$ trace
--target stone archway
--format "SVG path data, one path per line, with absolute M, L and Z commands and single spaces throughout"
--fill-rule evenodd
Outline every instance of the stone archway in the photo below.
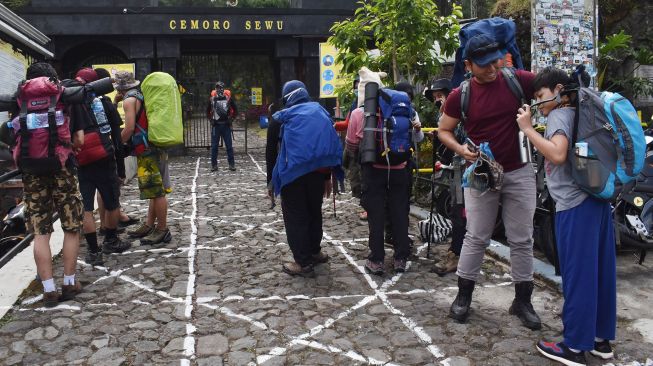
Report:
M 95 64 L 118 63 L 127 63 L 129 60 L 124 52 L 119 48 L 109 43 L 90 41 L 78 44 L 68 49 L 61 58 L 61 78 L 71 78 L 78 69 Z

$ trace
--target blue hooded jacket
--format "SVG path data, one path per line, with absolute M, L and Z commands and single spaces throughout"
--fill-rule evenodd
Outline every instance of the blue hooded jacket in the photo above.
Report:
M 342 159 L 342 146 L 340 140 L 333 127 L 331 117 L 328 113 L 319 103 L 311 101 L 304 84 L 299 81 L 294 80 L 286 83 L 282 91 L 285 109 L 274 113 L 273 118 L 281 124 L 281 147 L 273 170 L 272 181 L 275 195 L 279 195 L 283 187 L 303 175 L 324 167 L 335 167 L 337 179 L 342 180 L 344 175 L 340 167 Z

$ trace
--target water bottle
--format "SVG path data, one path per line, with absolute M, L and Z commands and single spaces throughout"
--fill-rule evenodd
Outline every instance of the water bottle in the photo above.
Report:
M 101 133 L 105 134 L 110 133 L 111 129 L 110 125 L 108 124 L 108 120 L 101 101 L 99 97 L 97 97 L 92 100 L 91 107 L 94 114 L 99 127 Z
M 531 144 L 524 132 L 520 131 L 519 132 L 519 137 L 520 159 L 522 163 L 531 163 L 532 161 L 532 151 Z
M 48 112 L 43 112 L 41 113 L 30 113 L 26 115 L 26 120 L 27 128 L 30 130 L 41 128 L 49 128 L 48 117 Z M 57 126 L 63 125 L 65 120 L 64 118 L 63 111 L 57 110 L 55 113 L 55 120 Z M 11 122 L 10 127 L 16 130 L 20 128 L 20 124 L 18 116 Z

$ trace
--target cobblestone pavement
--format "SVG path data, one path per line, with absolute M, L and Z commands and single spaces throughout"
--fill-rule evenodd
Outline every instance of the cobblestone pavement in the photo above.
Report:
M 523 327 L 507 310 L 515 292 L 503 267 L 487 259 L 483 266 L 484 279 L 474 293 L 473 312 L 468 324 L 457 324 L 445 317 L 456 292 L 455 276 L 440 277 L 429 272 L 432 262 L 423 258 L 426 246 L 416 243 L 416 257 L 405 274 L 387 274 L 382 278 L 365 274 L 362 267 L 366 254 L 367 224 L 358 220 L 358 203 L 348 195 L 339 195 L 334 219 L 332 201 L 324 201 L 324 249 L 330 257 L 329 263 L 319 266 L 315 279 L 293 278 L 281 272 L 281 261 L 291 258 L 285 237 L 280 207 L 272 209 L 264 193 L 265 180 L 263 155 L 260 150 L 250 155 L 237 155 L 237 172 L 228 172 L 223 160 L 219 173 L 211 173 L 208 158 L 196 155 L 172 159 L 171 166 L 174 190 L 170 197 L 169 221 L 173 235 L 172 242 L 162 247 L 133 246 L 126 254 L 105 256 L 106 267 L 92 268 L 79 259 L 79 277 L 85 289 L 76 299 L 52 309 L 42 308 L 37 290 L 26 293 L 2 321 L 0 329 L 0 364 L 99 365 L 163 364 L 176 365 L 313 365 L 317 364 L 340 365 L 374 364 L 411 365 L 551 365 L 536 353 L 534 345 L 540 337 L 559 338 L 561 298 L 555 291 L 537 287 L 533 304 L 543 319 L 543 331 L 533 332 Z M 650 366 L 653 346 L 628 327 L 632 320 L 620 319 L 614 364 Z M 126 187 L 123 201 L 128 212 L 147 212 L 143 201 L 138 201 L 135 183 Z M 57 258 L 57 282 L 61 277 L 61 262 Z M 436 256 L 446 248 L 440 246 L 432 250 Z M 591 365 L 603 364 L 589 355 Z M 414 235 L 415 222 L 410 223 Z

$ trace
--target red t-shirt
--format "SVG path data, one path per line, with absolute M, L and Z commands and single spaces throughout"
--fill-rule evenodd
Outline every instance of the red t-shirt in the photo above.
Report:
M 470 100 L 467 113 L 467 120 L 464 125 L 464 129 L 469 138 L 477 145 L 483 142 L 488 142 L 495 159 L 501 164 L 506 172 L 512 171 L 522 167 L 519 150 L 518 139 L 519 128 L 516 121 L 516 117 L 520 102 L 510 89 L 501 72 L 497 72 L 497 77 L 492 83 L 480 84 L 473 77 L 470 86 Z M 444 107 L 444 113 L 452 118 L 461 119 L 461 93 L 460 88 L 455 88 L 446 100 Z M 532 82 L 536 74 L 522 70 L 517 70 L 516 75 L 524 91 L 527 104 L 533 97 Z

